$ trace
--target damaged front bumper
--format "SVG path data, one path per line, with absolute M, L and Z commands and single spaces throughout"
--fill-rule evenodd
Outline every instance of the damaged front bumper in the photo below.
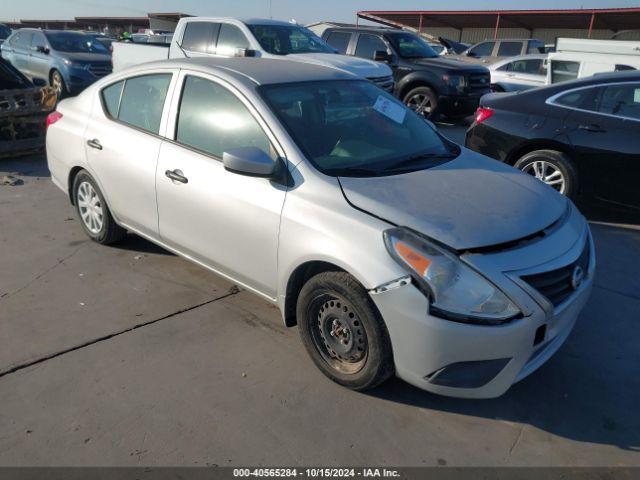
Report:
M 52 87 L 34 87 L 26 89 L 0 90 L 0 158 L 10 156 L 24 155 L 38 152 L 43 149 L 45 142 L 45 132 L 46 116 L 55 109 L 57 97 Z

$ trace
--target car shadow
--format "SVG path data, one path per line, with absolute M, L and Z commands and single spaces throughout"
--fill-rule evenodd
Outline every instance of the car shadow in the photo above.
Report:
M 112 248 L 145 254 L 153 254 L 167 256 L 175 256 L 175 254 L 133 233 L 128 233 L 124 239 L 114 244 L 110 245 Z
M 46 157 L 43 153 L 19 157 L 12 157 L 0 158 L 0 175 L 12 175 L 18 177 L 50 177 L 50 173 L 47 166 Z

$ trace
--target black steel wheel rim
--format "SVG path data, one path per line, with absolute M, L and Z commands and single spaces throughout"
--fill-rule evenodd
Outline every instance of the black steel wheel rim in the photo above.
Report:
M 336 295 L 327 293 L 318 296 L 310 303 L 308 311 L 310 317 L 309 328 L 314 345 L 322 358 L 331 368 L 342 374 L 354 374 L 360 371 L 365 365 L 368 355 L 368 344 L 366 332 L 361 320 L 351 304 L 343 298 Z

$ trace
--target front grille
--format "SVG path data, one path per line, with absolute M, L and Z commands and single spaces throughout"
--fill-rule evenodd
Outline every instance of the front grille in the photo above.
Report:
M 90 65 L 89 70 L 94 76 L 98 77 L 102 77 L 112 73 L 112 66 L 109 64 L 94 64 Z
M 368 77 L 367 79 L 379 87 L 388 92 L 392 92 L 394 88 L 394 82 L 392 76 L 385 76 L 383 77 Z
M 590 244 L 588 238 L 582 252 L 578 259 L 570 264 L 555 270 L 521 277 L 526 282 L 544 296 L 555 307 L 559 305 L 575 292 L 575 290 L 572 284 L 572 278 L 576 266 L 580 266 L 584 273 L 585 279 L 588 271 L 590 255 Z
M 468 80 L 469 90 L 473 92 L 476 91 L 485 91 L 490 89 L 491 80 L 490 77 L 490 72 L 484 73 L 473 73 L 468 76 Z

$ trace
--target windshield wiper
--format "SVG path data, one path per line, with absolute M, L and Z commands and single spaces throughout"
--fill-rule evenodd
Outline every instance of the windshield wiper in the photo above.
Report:
M 430 168 L 441 164 L 445 160 L 450 160 L 455 158 L 460 154 L 456 152 L 448 152 L 444 153 L 423 153 L 410 156 L 396 162 L 384 171 L 396 171 L 408 169 L 415 164 L 419 164 L 423 168 Z M 430 162 L 424 162 L 425 160 Z
M 331 176 L 335 176 L 370 177 L 374 177 L 379 176 L 384 173 L 382 170 L 357 167 L 349 168 L 348 166 L 343 168 L 325 169 L 324 173 Z

